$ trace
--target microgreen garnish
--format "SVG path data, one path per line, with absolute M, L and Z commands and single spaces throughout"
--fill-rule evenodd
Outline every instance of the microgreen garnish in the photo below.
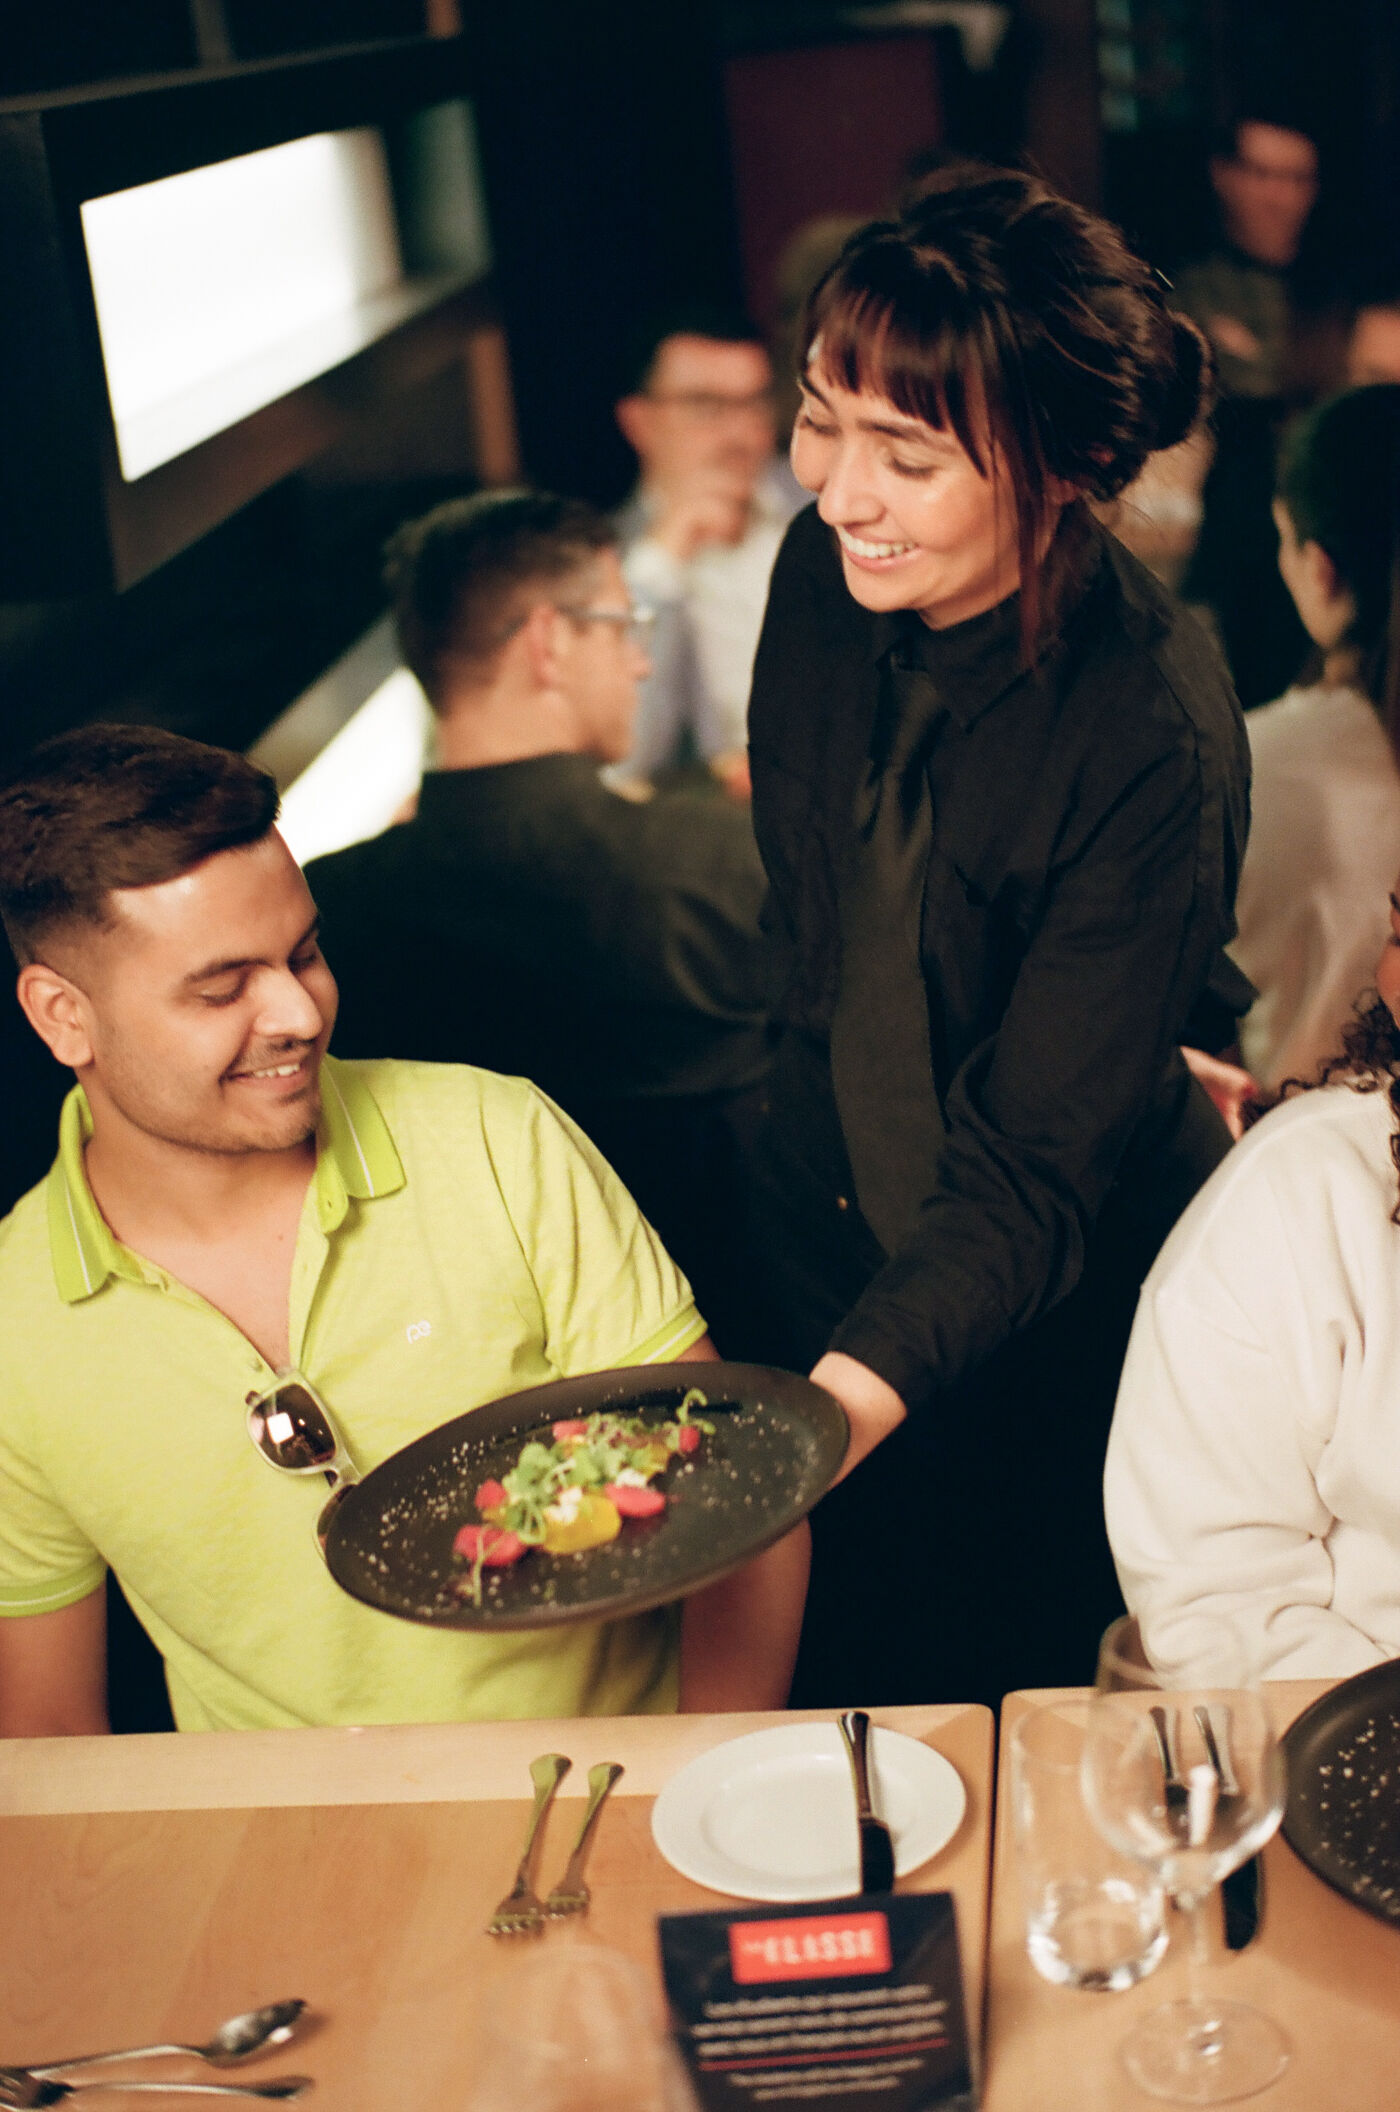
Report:
M 619 1528 L 619 1514 L 638 1515 L 643 1505 L 634 1491 L 644 1490 L 663 1473 L 676 1455 L 694 1451 L 702 1435 L 713 1436 L 714 1425 L 695 1416 L 692 1410 L 708 1405 L 704 1392 L 694 1387 L 686 1392 L 673 1419 L 658 1425 L 604 1410 L 585 1418 L 556 1424 L 552 1444 L 535 1438 L 523 1445 L 515 1464 L 491 1492 L 498 1500 L 479 1501 L 479 1509 L 492 1527 L 515 1535 L 527 1548 L 545 1546 L 558 1553 L 560 1540 L 578 1514 L 578 1502 L 595 1507 L 584 1528 L 591 1537 L 574 1540 L 576 1550 L 596 1544 Z M 457 1589 L 479 1607 L 487 1535 L 477 1534 L 470 1574 L 460 1579 Z M 664 1505 L 659 1492 L 647 1505 L 658 1512 Z M 580 1498 L 567 1499 L 570 1490 L 580 1491 Z

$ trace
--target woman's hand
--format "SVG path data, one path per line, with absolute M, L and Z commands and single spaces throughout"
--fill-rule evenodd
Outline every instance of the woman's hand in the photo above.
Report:
M 904 1402 L 890 1385 L 862 1363 L 842 1353 L 829 1350 L 817 1363 L 809 1377 L 836 1397 L 846 1414 L 850 1425 L 850 1444 L 835 1482 L 841 1480 L 902 1423 L 908 1413 Z
M 1239 1141 L 1244 1130 L 1243 1112 L 1246 1105 L 1260 1098 L 1260 1088 L 1252 1075 L 1242 1068 L 1195 1048 L 1182 1046 L 1182 1054 L 1189 1070 L 1202 1086 L 1221 1115 L 1233 1139 Z

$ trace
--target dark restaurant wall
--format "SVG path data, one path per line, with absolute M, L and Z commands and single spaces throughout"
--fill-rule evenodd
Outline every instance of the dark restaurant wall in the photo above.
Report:
M 529 9 L 467 8 L 469 70 L 497 268 L 493 292 L 505 325 L 526 475 L 608 501 L 620 495 L 629 467 L 610 415 L 620 346 L 638 314 L 693 286 L 725 299 L 738 282 L 716 63 L 705 5 L 669 18 L 643 0 L 545 1 Z M 479 479 L 469 382 L 460 368 L 437 377 L 124 593 L 0 602 L 0 755 L 27 746 L 50 730 L 101 716 L 157 722 L 233 745 L 246 745 L 382 611 L 378 552 L 398 519 Z M 423 30 L 425 0 L 154 0 L 126 9 L 94 10 L 83 0 L 7 0 L 16 28 L 0 40 L 0 98 L 194 66 L 213 46 L 240 61 Z M 428 0 L 427 13 L 442 21 L 444 0 Z
M 538 481 L 609 503 L 623 496 L 631 461 L 613 423 L 610 407 L 619 390 L 619 365 L 636 322 L 686 296 L 725 302 L 742 296 L 726 144 L 715 8 L 705 0 L 670 8 L 649 0 L 538 0 L 529 8 L 470 8 L 463 21 L 482 88 L 478 112 L 524 458 Z
M 1259 0 L 1114 0 L 1099 7 L 1099 50 L 1105 207 L 1165 270 L 1210 245 L 1216 224 L 1206 167 L 1213 133 L 1244 105 L 1274 109 L 1308 128 L 1321 149 L 1323 188 L 1308 233 L 1309 265 L 1346 281 L 1374 261 L 1394 271 L 1400 261 L 1400 9 L 1393 0 Z

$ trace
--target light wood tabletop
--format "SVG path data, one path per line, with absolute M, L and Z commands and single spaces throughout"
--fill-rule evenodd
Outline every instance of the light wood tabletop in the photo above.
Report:
M 1280 2081 L 1247 2102 L 1268 2112 L 1393 2112 L 1400 2090 L 1400 1935 L 1334 1893 L 1277 1837 L 1264 1851 L 1265 1909 L 1255 1940 L 1240 1954 L 1220 1953 L 1220 1992 L 1264 2011 L 1283 2027 L 1293 2044 L 1291 2064 Z M 998 1797 L 990 1945 L 984 2112 L 1122 2112 L 1161 2103 L 1134 2087 L 1118 2062 L 1117 2046 L 1141 2014 L 1183 1992 L 1182 1943 L 1175 1941 L 1159 1970 L 1126 1994 L 1087 1993 L 1050 1986 L 1035 1973 L 1026 1954 L 1024 1922 L 1010 1826 L 1009 1797 Z M 1268 1689 L 1281 1732 L 1328 1682 L 1276 1682 Z M 1001 1753 L 1005 1768 L 1008 1732 L 1026 1708 L 1058 1697 L 1046 1690 L 1008 1696 L 1002 1710 Z
M 644 1718 L 13 1742 L 0 1746 L 0 1860 L 7 1911 L 0 1918 L 0 2063 L 149 2040 L 205 2038 L 221 2019 L 268 2000 L 300 1994 L 317 2014 L 313 2026 L 251 2066 L 250 2076 L 310 2072 L 325 2112 L 378 2112 L 394 2104 L 461 2105 L 482 2009 L 539 1944 L 604 1943 L 640 1962 L 660 2000 L 655 1916 L 723 1907 L 725 1900 L 673 1872 L 652 1844 L 649 1813 L 657 1790 L 685 1761 L 731 1737 L 800 1715 Z M 957 1900 L 970 2018 L 980 2016 L 989 1875 L 993 1726 L 989 1711 L 972 1705 L 871 1710 L 874 1721 L 928 1742 L 955 1765 L 968 1791 L 968 1809 L 956 1838 L 899 1889 L 951 1891 Z M 594 1904 L 585 1922 L 553 1925 L 543 1938 L 493 1943 L 483 1925 L 513 1876 L 530 1800 L 528 1760 L 549 1749 L 569 1753 L 575 1763 L 548 1822 L 539 1869 L 546 1886 L 561 1873 L 578 1822 L 590 1764 L 615 1758 L 628 1770 L 602 1815 L 589 1872 Z

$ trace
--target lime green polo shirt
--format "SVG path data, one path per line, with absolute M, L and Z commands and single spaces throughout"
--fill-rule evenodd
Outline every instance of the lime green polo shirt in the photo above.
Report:
M 241 1331 L 197 1294 L 117 1241 L 96 1209 L 82 1159 L 92 1120 L 81 1089 L 64 1102 L 56 1165 L 0 1226 L 0 1615 L 26 1615 L 64 1607 L 97 1589 L 109 1564 L 164 1657 L 178 1727 L 197 1729 L 651 1712 L 675 1707 L 678 1611 L 501 1638 L 421 1628 L 359 1605 L 333 1583 L 313 1538 L 325 1485 L 271 1468 L 245 1432 L 245 1396 L 275 1374 Z M 325 1398 L 362 1473 L 441 1421 L 508 1393 L 573 1373 L 677 1358 L 704 1333 L 687 1284 L 610 1169 L 559 1109 L 529 1083 L 455 1065 L 325 1060 L 319 1153 L 298 1229 L 290 1297 L 291 1358 Z

